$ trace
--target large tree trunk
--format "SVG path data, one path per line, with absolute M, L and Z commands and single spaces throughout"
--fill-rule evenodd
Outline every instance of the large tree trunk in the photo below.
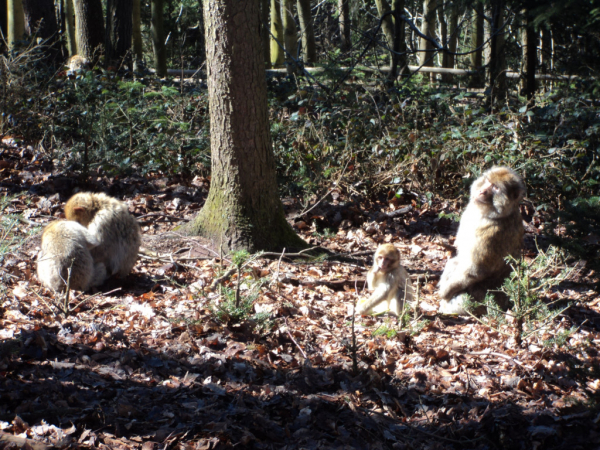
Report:
M 44 40 L 44 45 L 48 46 L 48 56 L 50 61 L 57 62 L 60 55 L 58 33 L 58 25 L 53 0 L 22 0 L 25 23 L 25 33 L 30 36 L 36 36 Z
M 423 20 L 421 28 L 421 32 L 426 36 L 432 39 L 435 39 L 436 18 L 437 12 L 437 0 L 424 0 L 423 5 Z M 428 39 L 420 38 L 419 53 L 419 61 L 422 66 L 434 66 L 434 52 L 433 54 L 434 47 L 433 43 Z M 432 73 L 432 79 L 436 76 Z
M 167 67 L 163 18 L 164 11 L 163 4 L 163 0 L 151 0 L 152 39 L 156 74 L 160 77 L 165 77 L 167 73 Z
M 289 58 L 298 59 L 298 48 L 297 29 L 293 14 L 293 0 L 283 0 L 282 5 L 282 19 L 283 29 L 285 48 L 287 53 L 285 56 L 289 73 L 296 70 L 297 68 L 295 63 Z
M 184 232 L 202 235 L 211 239 L 216 246 L 223 245 L 224 250 L 246 249 L 250 251 L 304 248 L 307 244 L 296 235 L 285 219 L 276 181 L 275 163 L 271 142 L 268 116 L 265 74 L 258 24 L 259 15 L 258 0 L 213 0 L 204 2 L 204 16 L 206 28 L 208 86 L 209 99 L 212 166 L 210 191 L 206 203 L 194 220 L 182 228 Z
M 23 39 L 25 31 L 23 6 L 21 0 L 8 0 L 7 5 L 7 12 L 8 44 L 11 49 L 15 43 Z
M 84 57 L 93 63 L 99 59 L 104 39 L 104 26 L 102 5 L 100 0 L 74 0 L 76 27 L 77 52 L 80 56 Z
M 141 28 L 141 0 L 133 0 L 132 25 L 133 57 L 134 55 L 133 65 L 134 71 L 140 71 L 143 66 L 143 46 Z
M 128 55 L 132 42 L 132 28 L 133 0 L 107 0 L 106 35 L 105 41 L 106 49 L 106 61 L 108 66 L 120 67 Z
M 281 18 L 281 9 L 280 0 L 271 0 L 270 16 L 271 22 L 270 31 L 271 35 L 270 48 L 270 61 L 272 66 L 275 67 L 283 65 L 284 59 L 284 53 L 281 47 L 283 44 L 283 28 Z
M 506 75 L 505 40 L 504 36 L 505 28 L 503 28 L 504 22 L 504 0 L 494 0 L 491 7 L 491 24 L 490 28 L 491 38 L 491 48 L 489 65 L 490 75 L 490 86 L 492 94 L 492 105 L 496 105 L 504 99 L 507 93 Z
M 306 64 L 313 64 L 317 61 L 316 44 L 311 9 L 310 4 L 310 0 L 297 0 L 297 8 L 302 40 L 302 51 L 303 59 Z
M 338 0 L 338 5 L 340 37 L 341 41 L 340 43 L 340 47 L 342 51 L 346 51 L 350 49 L 351 45 L 351 29 L 350 8 L 349 6 L 350 0 Z

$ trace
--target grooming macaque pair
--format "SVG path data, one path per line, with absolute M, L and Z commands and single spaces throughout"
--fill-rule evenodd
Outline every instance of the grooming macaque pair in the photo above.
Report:
M 493 167 L 478 178 L 471 187 L 470 200 L 462 216 L 455 243 L 457 255 L 448 261 L 441 277 L 439 285 L 439 292 L 441 299 L 439 312 L 443 314 L 467 314 L 466 305 L 468 297 L 478 302 L 483 301 L 488 291 L 498 289 L 511 271 L 504 259 L 508 255 L 519 257 L 524 233 L 519 205 L 526 192 L 525 185 L 520 176 L 507 167 Z M 390 311 L 400 314 L 404 300 L 412 300 L 412 288 L 407 274 L 400 264 L 398 251 L 392 244 L 383 244 L 377 250 L 374 257 L 373 266 L 369 271 L 367 277 L 369 290 L 374 291 L 369 298 L 361 300 L 357 306 L 357 313 L 376 313 Z M 496 293 L 496 301 L 502 308 L 507 306 L 506 296 L 501 293 Z M 477 314 L 484 313 L 484 306 L 473 311 Z
M 84 291 L 101 284 L 110 276 L 124 277 L 129 274 L 135 263 L 141 242 L 140 230 L 136 220 L 129 212 L 126 204 L 101 193 L 79 193 L 70 198 L 65 207 L 66 219 L 53 222 L 44 229 L 42 236 L 41 251 L 38 257 L 37 276 L 45 286 L 56 291 L 64 290 L 68 282 L 71 289 Z

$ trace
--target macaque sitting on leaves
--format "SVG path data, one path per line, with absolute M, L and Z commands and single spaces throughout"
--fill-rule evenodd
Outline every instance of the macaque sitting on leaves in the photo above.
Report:
M 53 222 L 46 226 L 43 232 L 41 242 L 41 251 L 38 256 L 37 265 L 37 275 L 43 285 L 55 291 L 64 291 L 68 283 L 71 290 L 87 291 L 90 287 L 101 285 L 107 275 L 103 263 L 95 263 L 89 250 L 99 245 L 97 239 L 83 226 L 76 222 L 61 220 Z
M 85 69 L 89 68 L 89 63 L 88 59 L 79 55 L 74 55 L 69 59 L 68 66 L 70 74 L 75 74 Z
M 526 187 L 520 176 L 508 167 L 493 167 L 480 176 L 471 186 L 470 200 L 461 218 L 455 244 L 458 254 L 448 261 L 441 277 L 439 285 L 439 294 L 441 298 L 439 312 L 443 314 L 466 314 L 465 303 L 467 294 L 478 302 L 482 302 L 489 290 L 498 289 L 511 270 L 504 258 L 509 255 L 518 258 L 520 254 L 524 232 L 519 205 L 526 193 Z M 508 306 L 506 296 L 498 292 L 495 299 L 503 308 Z M 474 313 L 479 314 L 484 313 L 485 308 L 477 308 Z
M 368 272 L 367 277 L 368 288 L 373 293 L 367 298 L 361 299 L 357 305 L 356 311 L 361 314 L 376 314 L 391 311 L 397 315 L 401 315 L 403 309 L 404 301 L 411 301 L 413 297 L 412 288 L 408 273 L 400 264 L 400 254 L 393 244 L 383 244 L 378 247 L 373 259 L 373 265 Z
M 92 193 L 86 192 L 77 194 L 69 199 L 65 207 L 65 212 L 67 220 L 73 220 L 87 227 L 88 231 L 98 240 L 98 245 L 90 251 L 95 262 L 103 263 L 109 276 L 113 275 L 124 277 L 128 275 L 136 262 L 141 241 L 141 235 L 139 226 L 136 220 L 129 212 L 128 207 L 125 203 L 101 193 Z

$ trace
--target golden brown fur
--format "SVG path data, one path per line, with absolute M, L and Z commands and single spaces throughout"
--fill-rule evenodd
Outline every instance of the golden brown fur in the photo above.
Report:
M 41 242 L 41 250 L 38 256 L 37 265 L 37 275 L 43 285 L 55 291 L 64 291 L 68 280 L 71 289 L 82 291 L 87 290 L 91 287 L 100 285 L 105 280 L 106 272 L 103 263 L 94 263 L 90 250 L 97 246 L 98 242 L 92 234 L 83 226 L 75 222 L 59 220 L 53 222 L 46 226 L 43 232 Z
M 455 243 L 458 254 L 447 262 L 439 284 L 439 294 L 442 299 L 439 312 L 446 314 L 464 314 L 465 294 L 469 294 L 475 301 L 482 301 L 488 290 L 498 288 L 504 279 L 510 272 L 510 268 L 503 259 L 509 255 L 519 257 L 524 233 L 519 205 L 526 192 L 525 184 L 519 175 L 507 167 L 492 167 L 475 181 L 471 187 L 471 196 L 470 201 L 462 215 Z
M 87 227 L 89 231 L 99 242 L 98 246 L 90 250 L 95 262 L 102 262 L 106 267 L 108 274 L 123 277 L 128 275 L 136 262 L 141 241 L 141 234 L 137 221 L 129 212 L 126 204 L 102 193 L 92 193 L 86 192 L 77 194 L 70 198 L 65 207 L 65 213 L 68 220 L 74 220 Z
M 360 300 L 357 306 L 357 312 L 361 314 L 374 314 L 390 311 L 398 315 L 402 312 L 404 301 L 411 301 L 413 296 L 412 293 L 412 286 L 410 282 L 408 273 L 400 264 L 400 254 L 393 244 L 383 244 L 378 247 L 373 259 L 373 265 L 368 272 L 367 277 L 368 286 L 372 294 L 367 298 Z

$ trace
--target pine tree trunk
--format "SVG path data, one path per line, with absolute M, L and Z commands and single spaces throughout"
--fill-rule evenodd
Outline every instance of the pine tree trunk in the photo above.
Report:
M 163 6 L 163 0 L 151 0 L 152 39 L 153 47 L 155 68 L 157 76 L 162 77 L 166 77 L 167 71 L 165 41 L 163 22 L 164 9 Z
M 281 47 L 284 43 L 283 38 L 283 28 L 281 18 L 281 9 L 280 0 L 271 0 L 271 8 L 270 13 L 271 25 L 270 30 L 271 34 L 270 47 L 270 62 L 273 67 L 277 67 L 283 65 L 284 59 L 284 53 Z
M 310 4 L 310 0 L 297 0 L 297 8 L 302 39 L 302 51 L 303 59 L 306 64 L 314 64 L 317 60 L 315 35 L 314 32 L 313 21 Z
M 286 53 L 285 58 L 287 63 L 288 71 L 296 71 L 297 68 L 295 63 L 290 58 L 298 59 L 298 53 L 297 55 L 298 48 L 297 29 L 293 14 L 293 7 L 294 3 L 293 0 L 283 0 L 282 7 L 282 19 L 284 39 Z
M 223 245 L 224 250 L 246 249 L 252 252 L 259 250 L 276 250 L 306 247 L 306 243 L 296 235 L 286 220 L 278 193 L 268 117 L 266 82 L 259 30 L 259 0 L 212 0 L 204 2 L 204 18 L 206 27 L 208 84 L 212 165 L 210 190 L 205 205 L 193 221 L 182 227 L 182 231 L 195 235 L 199 234 L 211 239 L 215 246 Z
M 77 54 L 77 49 L 75 29 L 75 20 L 74 11 L 73 0 L 63 0 L 63 5 L 65 17 L 65 30 L 66 34 L 67 48 L 69 56 L 73 56 Z
M 266 67 L 270 67 L 270 29 L 269 25 L 270 11 L 270 0 L 260 0 L 260 33 L 263 52 L 263 56 Z
M 23 6 L 21 0 L 8 0 L 7 5 L 7 12 L 8 44 L 11 49 L 14 45 L 14 43 L 23 39 L 25 31 Z
M 421 28 L 421 32 L 425 35 L 435 40 L 435 37 L 437 0 L 424 0 L 423 5 L 423 20 Z M 420 49 L 419 57 L 420 65 L 434 67 L 434 54 L 433 52 L 434 46 L 432 42 L 424 38 L 420 38 L 419 50 Z M 435 75 L 431 74 L 432 80 Z
M 496 105 L 501 101 L 505 99 L 507 93 L 506 76 L 505 39 L 503 34 L 504 28 L 502 28 L 504 24 L 504 0 L 494 0 L 491 7 L 491 26 L 490 30 L 491 36 L 491 48 L 489 65 L 490 69 L 490 86 L 492 94 L 492 104 Z
M 102 5 L 100 0 L 74 0 L 76 28 L 77 54 L 93 62 L 97 61 L 100 55 L 104 39 L 104 26 Z
M 129 52 L 131 48 L 132 40 L 133 0 L 107 0 L 106 35 L 105 41 L 106 49 L 106 57 L 107 65 L 119 68 L 126 58 L 129 59 Z

